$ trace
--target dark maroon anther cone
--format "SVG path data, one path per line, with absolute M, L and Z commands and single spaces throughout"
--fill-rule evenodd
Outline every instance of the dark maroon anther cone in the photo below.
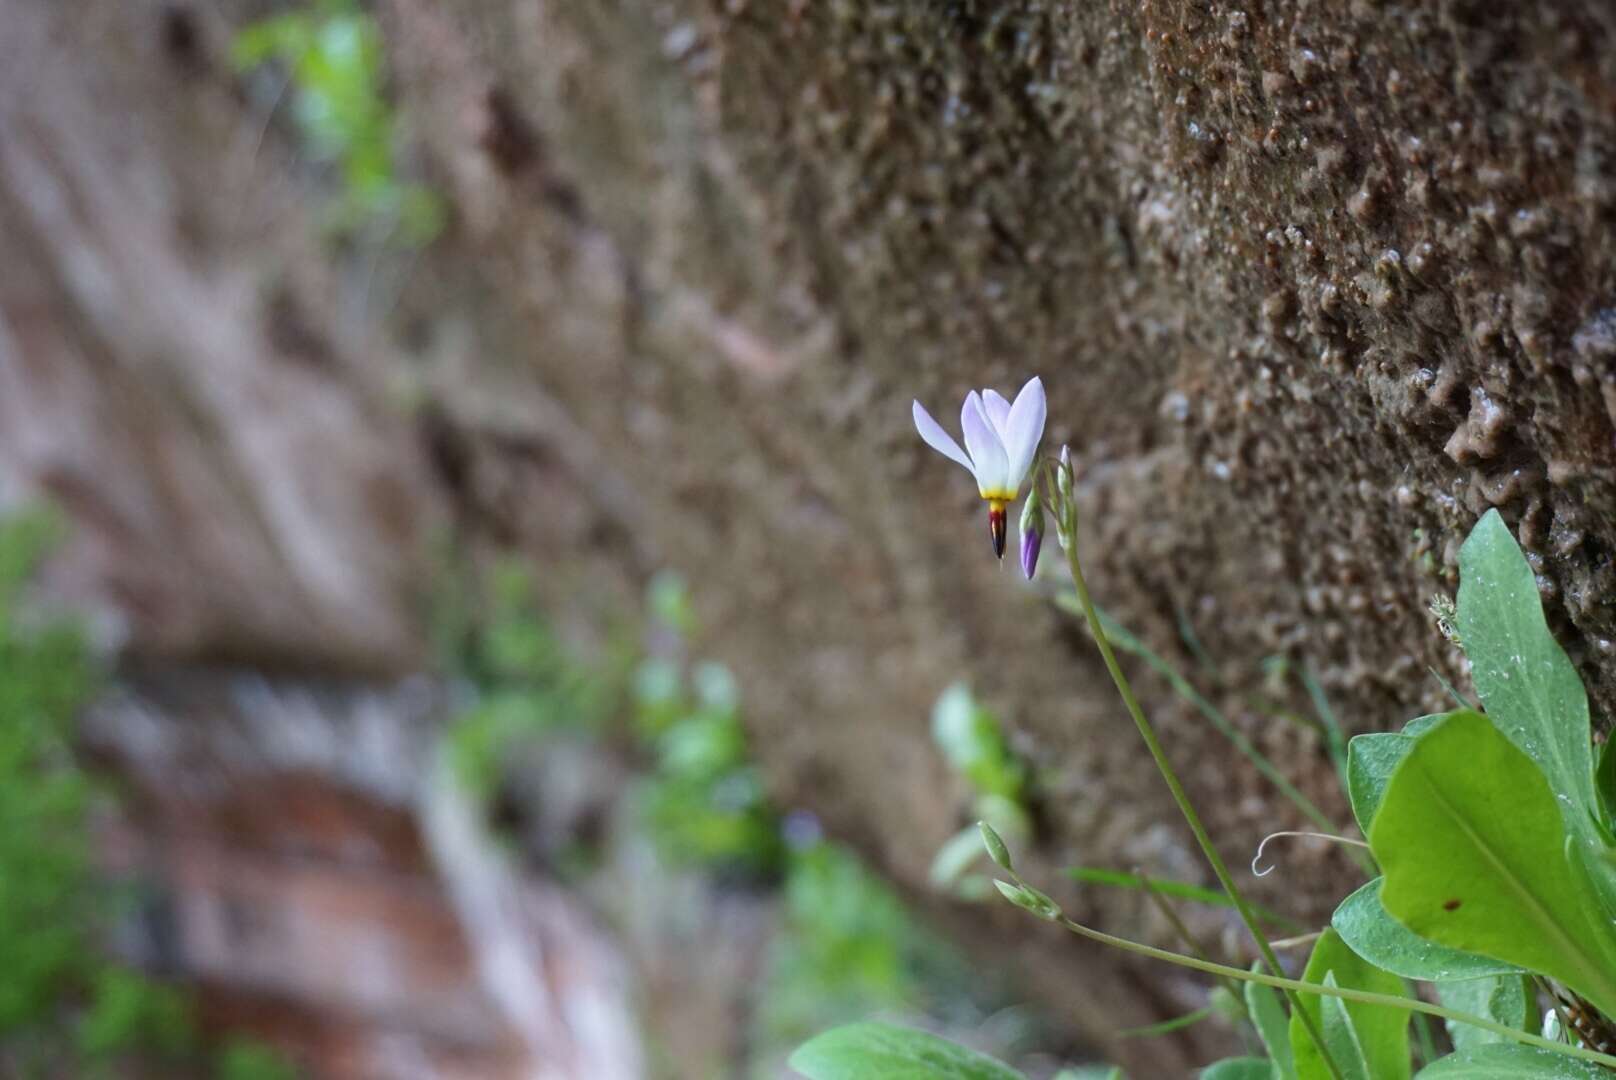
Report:
M 1030 531 L 1022 534 L 1021 555 L 1021 563 L 1024 574 L 1027 580 L 1032 580 L 1034 575 L 1041 547 L 1041 533 Z
M 1003 505 L 991 505 L 989 512 L 990 531 L 996 557 L 1002 560 L 1006 544 L 1007 526 L 1007 511 Z

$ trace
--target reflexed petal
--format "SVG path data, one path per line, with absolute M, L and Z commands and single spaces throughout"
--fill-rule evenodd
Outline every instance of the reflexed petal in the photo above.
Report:
M 1019 490 L 1033 464 L 1046 421 L 1046 398 L 1041 379 L 1035 376 L 1024 385 L 1011 408 L 1005 440 L 1009 485 L 1012 490 Z
M 1009 484 L 1009 462 L 1003 445 L 987 416 L 979 394 L 973 390 L 968 396 L 962 409 L 962 425 L 966 446 L 973 462 L 980 492 L 986 497 L 990 494 L 1007 495 L 1013 490 Z
M 974 475 L 975 471 L 969 458 L 954 439 L 937 423 L 918 401 L 914 401 L 912 411 L 914 422 L 921 437 L 930 447 L 964 467 Z
M 995 390 L 989 388 L 982 392 L 983 405 L 988 418 L 1003 443 L 1006 439 L 1008 430 L 1008 421 L 1011 410 L 1011 403 Z

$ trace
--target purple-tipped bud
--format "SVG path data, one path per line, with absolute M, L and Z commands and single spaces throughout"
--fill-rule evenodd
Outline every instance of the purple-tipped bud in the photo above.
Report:
M 1021 553 L 1021 563 L 1024 575 L 1030 582 L 1034 576 L 1041 548 L 1042 537 L 1037 534 L 1024 534 L 1022 538 Z
M 1045 529 L 1043 508 L 1036 483 L 1030 491 L 1024 504 L 1020 522 L 1021 546 L 1021 564 L 1025 576 L 1029 581 L 1033 578 Z

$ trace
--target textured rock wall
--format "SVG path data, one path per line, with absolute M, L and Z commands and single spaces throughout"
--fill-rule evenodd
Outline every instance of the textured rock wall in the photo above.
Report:
M 307 227 L 319 187 L 271 106 L 246 92 L 222 60 L 231 31 L 259 5 L 95 4 L 72 16 L 46 0 L 6 0 L 0 20 L 0 491 L 52 493 L 81 525 L 58 580 L 160 665 L 223 657 L 259 666 L 405 672 L 421 660 L 418 587 L 433 526 L 451 520 L 468 547 L 517 547 L 542 562 L 557 609 L 588 623 L 662 563 L 687 572 L 714 652 L 735 666 L 771 784 L 918 888 L 932 851 L 958 824 L 966 802 L 928 745 L 926 711 L 947 681 L 969 675 L 1045 775 L 1041 857 L 1197 876 L 1197 863 L 1082 638 L 990 562 L 969 483 L 912 436 L 909 398 L 941 410 L 970 386 L 1045 375 L 1053 435 L 1079 455 L 1091 581 L 1118 618 L 1175 656 L 1186 625 L 1212 651 L 1234 719 L 1333 813 L 1345 813 L 1317 742 L 1248 705 L 1264 657 L 1281 655 L 1316 671 L 1352 730 L 1387 726 L 1441 700 L 1426 665 L 1463 677 L 1423 610 L 1433 593 L 1453 591 L 1457 543 L 1487 505 L 1518 526 L 1558 625 L 1607 716 L 1612 694 L 1616 314 L 1611 223 L 1616 204 L 1616 20 L 1603 4 L 1301 4 L 689 0 L 378 2 L 403 117 L 454 214 L 449 232 L 417 258 L 332 259 Z M 1012 954 L 1095 1037 L 1183 998 L 1175 978 L 1074 947 L 1063 951 L 1013 913 L 943 912 Z M 1148 687 L 1190 786 L 1232 856 L 1292 815 L 1159 687 Z M 1263 897 L 1315 918 L 1352 878 L 1338 855 L 1300 850 Z M 1073 900 L 1110 929 L 1163 934 L 1126 898 Z

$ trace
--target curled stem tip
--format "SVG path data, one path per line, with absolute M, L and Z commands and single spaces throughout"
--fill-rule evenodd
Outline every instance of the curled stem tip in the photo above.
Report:
M 1369 849 L 1370 845 L 1363 841 L 1326 833 L 1307 831 L 1283 830 L 1267 834 L 1260 843 L 1252 860 L 1251 869 L 1254 876 L 1263 877 L 1274 871 L 1274 865 L 1258 868 L 1268 843 L 1276 838 L 1295 837 L 1319 839 L 1358 848 Z

